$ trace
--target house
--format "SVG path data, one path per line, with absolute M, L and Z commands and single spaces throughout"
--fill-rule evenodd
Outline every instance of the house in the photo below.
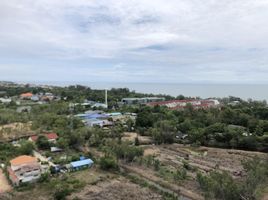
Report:
M 212 108 L 216 108 L 220 107 L 220 103 L 218 100 L 214 99 L 204 99 L 206 100 L 198 99 L 188 99 L 186 100 L 174 100 L 157 102 L 153 102 L 147 103 L 147 105 L 152 107 L 155 106 L 165 106 L 170 109 L 173 110 L 180 110 L 184 109 L 188 106 L 190 105 L 194 108 L 192 109 L 203 109 Z
M 12 99 L 10 98 L 0 98 L 0 103 L 7 104 L 7 103 L 11 103 Z
M 83 120 L 86 125 L 90 127 L 98 126 L 101 127 L 108 126 L 112 126 L 113 124 L 112 122 L 105 119 L 101 120 L 102 119 L 91 118 L 89 119 L 87 119 Z
M 17 108 L 16 111 L 16 112 L 20 113 L 25 112 L 29 112 L 27 113 L 31 112 L 31 108 L 32 110 L 31 106 L 21 106 Z
M 33 95 L 31 98 L 31 100 L 35 102 L 39 101 L 39 97 L 37 95 Z
M 20 96 L 20 98 L 26 100 L 30 100 L 32 98 L 33 94 L 30 92 L 26 92 L 28 93 L 22 93 Z
M 108 107 L 108 105 L 103 103 L 96 103 L 92 105 L 92 108 L 102 108 L 107 109 Z
M 91 159 L 83 159 L 78 161 L 72 162 L 70 164 L 70 169 L 73 170 L 78 170 L 91 167 L 94 163 Z
M 23 155 L 10 160 L 10 165 L 7 169 L 9 177 L 12 183 L 13 184 L 17 186 L 21 184 L 21 183 L 25 183 L 34 182 L 40 178 L 42 172 L 41 171 L 41 165 L 40 165 L 35 157 L 24 155 Z
M 48 133 L 44 134 L 41 135 L 45 136 L 48 140 L 49 142 L 54 143 L 55 143 L 58 138 L 58 135 L 55 133 Z M 39 136 L 40 135 L 32 135 L 34 136 L 30 136 L 28 140 L 32 142 L 36 142 Z
M 153 102 L 165 101 L 165 98 L 161 97 L 146 97 L 142 98 L 124 98 L 120 101 L 124 104 L 130 105 L 135 104 L 144 104 L 148 103 Z

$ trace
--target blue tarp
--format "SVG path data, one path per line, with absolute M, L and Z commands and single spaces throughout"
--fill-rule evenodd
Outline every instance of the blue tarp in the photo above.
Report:
M 86 159 L 82 160 L 73 162 L 70 163 L 73 168 L 75 168 L 82 167 L 87 165 L 91 166 L 94 162 L 90 159 Z

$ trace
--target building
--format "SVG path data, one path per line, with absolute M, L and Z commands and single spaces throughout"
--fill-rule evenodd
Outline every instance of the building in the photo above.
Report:
M 103 103 L 96 103 L 92 105 L 92 108 L 100 108 L 107 109 L 108 107 L 108 105 Z
M 6 104 L 11 103 L 12 99 L 10 98 L 0 98 L 0 103 L 2 103 Z
M 83 120 L 86 125 L 90 127 L 99 126 L 99 127 L 103 127 L 112 126 L 113 124 L 112 122 L 106 119 L 100 120 L 102 119 L 90 118 L 92 119 L 87 119 Z
M 81 160 L 73 162 L 70 163 L 70 169 L 73 170 L 79 170 L 91 167 L 94 163 L 91 159 L 86 159 L 82 158 Z
M 16 112 L 20 113 L 25 112 L 29 112 L 27 113 L 31 112 L 32 107 L 30 106 L 19 106 L 21 107 L 17 107 Z
M 26 92 L 28 93 L 22 93 L 20 96 L 20 98 L 26 100 L 30 100 L 32 98 L 33 94 L 30 92 Z
M 149 106 L 157 106 L 155 105 L 161 106 L 165 106 L 172 110 L 178 110 L 183 109 L 187 107 L 187 105 L 191 105 L 194 109 L 198 109 L 202 108 L 203 109 L 215 107 L 219 107 L 220 105 L 219 101 L 214 99 L 201 100 L 199 99 L 190 99 L 188 100 L 174 100 L 158 102 L 153 102 L 146 104 Z
M 55 143 L 58 138 L 58 135 L 55 133 L 48 133 L 44 134 L 41 135 L 45 136 L 48 140 L 49 142 L 54 143 Z M 34 142 L 36 142 L 39 136 L 40 135 L 34 135 L 29 137 L 29 141 Z
M 31 100 L 35 102 L 39 101 L 39 97 L 37 95 L 33 95 L 31 98 Z
M 165 98 L 163 97 L 146 97 L 142 98 L 123 98 L 121 101 L 122 103 L 127 105 L 138 104 L 146 104 L 152 102 L 166 101 L 165 100 Z
M 13 184 L 17 186 L 21 184 L 21 183 L 25 183 L 34 182 L 40 178 L 42 172 L 41 165 L 40 165 L 35 157 L 24 155 L 23 155 L 10 160 L 10 166 L 7 168 L 9 177 L 12 183 Z

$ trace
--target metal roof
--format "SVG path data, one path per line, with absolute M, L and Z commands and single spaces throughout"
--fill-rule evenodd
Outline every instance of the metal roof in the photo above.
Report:
M 74 167 L 79 167 L 87 165 L 92 165 L 94 162 L 90 159 L 84 159 L 86 160 L 82 160 L 73 162 L 70 163 L 72 167 L 73 167 L 76 168 Z

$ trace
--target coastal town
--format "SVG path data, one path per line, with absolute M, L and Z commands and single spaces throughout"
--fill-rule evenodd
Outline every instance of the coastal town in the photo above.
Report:
M 0 145 L 0 197 L 6 199 L 15 199 L 28 194 L 29 187 L 47 188 L 56 181 L 59 186 L 56 191 L 43 194 L 52 199 L 91 199 L 85 192 L 94 188 L 93 182 L 98 185 L 104 193 L 109 191 L 112 199 L 121 198 L 110 187 L 119 187 L 130 195 L 134 195 L 128 190 L 135 185 L 138 196 L 147 190 L 148 194 L 144 195 L 144 199 L 150 199 L 154 197 L 158 199 L 204 199 L 208 192 L 203 187 L 202 182 L 213 173 L 219 173 L 218 176 L 226 176 L 234 183 L 247 178 L 248 169 L 244 168 L 243 161 L 260 163 L 258 167 L 263 167 L 267 158 L 267 128 L 264 120 L 260 121 L 263 129 L 259 130 L 258 124 L 252 128 L 245 126 L 243 121 L 231 121 L 242 117 L 234 114 L 235 109 L 244 106 L 248 107 L 257 104 L 267 110 L 267 105 L 262 102 L 246 102 L 238 98 L 231 97 L 224 99 L 215 98 L 203 99 L 196 97 L 173 97 L 162 95 L 152 96 L 144 94 L 137 94 L 126 89 L 95 90 L 82 86 L 56 87 L 52 86 L 5 85 L 1 84 Z M 79 176 L 83 176 L 81 185 L 76 190 L 71 180 L 79 182 Z M 215 116 L 225 117 L 222 122 L 214 124 L 208 120 L 215 120 Z M 64 185 L 60 182 L 64 177 L 71 182 Z M 32 199 L 36 198 L 39 192 L 38 188 L 33 194 Z M 211 123 L 200 132 L 205 123 Z M 89 93 L 92 98 L 83 98 Z M 126 186 L 119 185 L 127 180 Z M 229 137 L 237 138 L 237 143 Z M 257 139 L 254 147 L 253 138 Z M 117 102 L 112 100 L 121 97 Z M 105 191 L 106 186 L 111 189 Z M 201 116 L 198 120 L 194 118 Z

